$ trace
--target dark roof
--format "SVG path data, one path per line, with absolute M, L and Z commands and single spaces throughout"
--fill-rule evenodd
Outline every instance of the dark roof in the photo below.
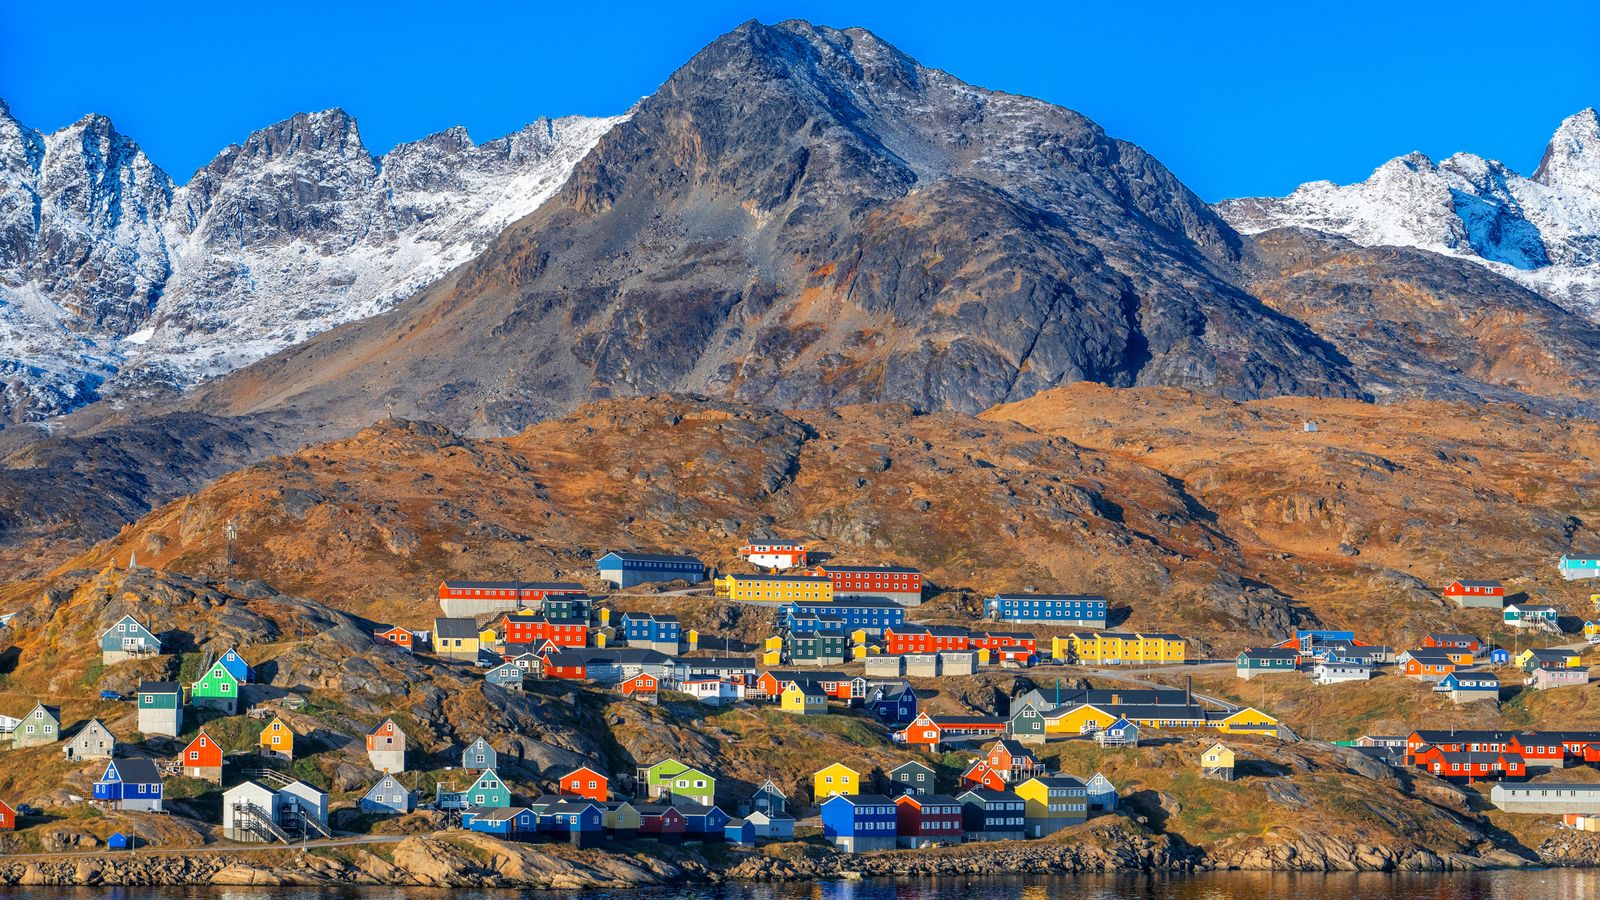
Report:
M 674 562 L 699 566 L 703 566 L 702 561 L 695 557 L 684 555 L 640 553 L 621 551 L 611 551 L 600 558 L 603 559 L 607 556 L 615 556 L 623 562 Z
M 1464 642 L 1480 643 L 1479 639 L 1475 636 L 1467 634 L 1453 633 L 1432 633 L 1428 636 L 1436 642 Z
M 582 648 L 566 651 L 580 656 L 585 660 L 600 664 L 622 665 L 627 664 L 644 665 L 648 664 L 665 665 L 672 662 L 673 658 L 654 649 L 635 647 L 614 647 L 612 648 Z
M 941 727 L 956 727 L 980 725 L 990 725 L 1003 728 L 1007 720 L 1005 716 L 934 716 L 934 722 Z
M 727 668 L 750 669 L 756 668 L 755 662 L 752 658 L 738 657 L 716 657 L 712 656 L 702 657 L 679 656 L 673 660 L 678 666 L 684 666 L 708 668 Z
M 683 811 L 674 806 L 658 804 L 640 804 L 635 807 L 641 816 L 657 816 L 664 815 L 669 812 L 676 812 L 683 817 Z
M 919 806 L 936 805 L 960 805 L 960 801 L 953 796 L 942 794 L 915 794 L 910 793 L 900 795 L 895 798 L 896 803 L 903 801 L 914 803 Z
M 773 547 L 785 547 L 798 548 L 804 545 L 799 541 L 767 537 L 754 537 L 747 539 L 747 545 L 759 545 Z
M 1447 663 L 1451 661 L 1446 651 L 1441 648 L 1416 648 L 1405 651 L 1406 655 L 1419 662 L 1442 662 Z
M 782 670 L 772 669 L 763 674 L 769 674 L 781 683 L 794 680 L 800 680 L 816 682 L 831 682 L 848 680 L 849 676 L 842 673 L 831 671 L 801 670 Z
M 1454 582 L 1466 587 L 1474 587 L 1497 588 L 1502 586 L 1501 582 L 1494 580 L 1479 580 L 1458 579 Z
M 1240 653 L 1240 657 L 1247 659 L 1298 659 L 1299 654 L 1297 650 L 1274 648 L 1250 648 Z
M 920 574 L 918 569 L 901 566 L 866 566 L 854 565 L 826 564 L 816 567 L 820 570 L 831 573 L 836 572 L 855 572 L 901 574 Z
M 472 638 L 478 636 L 479 630 L 472 618 L 436 618 L 434 625 L 435 636 L 442 638 Z
M 521 582 L 513 581 L 487 581 L 455 580 L 447 579 L 443 583 L 447 588 L 468 589 L 516 590 L 522 586 Z
M 1577 652 L 1566 648 L 1530 648 L 1529 651 L 1534 659 L 1563 659 L 1579 655 Z
M 937 636 L 971 636 L 971 630 L 961 626 L 939 625 L 908 624 L 900 626 L 894 626 L 891 630 L 898 634 L 927 634 Z
M 587 808 L 603 808 L 601 803 L 583 798 L 567 796 L 556 802 L 551 804 L 544 809 L 542 814 L 569 814 L 580 813 Z
M 959 795 L 957 799 L 965 803 L 969 797 L 987 804 L 994 802 L 1024 802 L 1020 796 L 1011 791 L 1001 791 L 985 788 L 972 788 Z
M 628 611 L 623 613 L 622 618 L 642 619 L 663 622 L 678 622 L 678 618 L 674 615 L 653 613 L 644 611 Z
M 835 800 L 842 800 L 855 806 L 870 805 L 890 805 L 894 802 L 891 798 L 880 794 L 861 794 L 855 795 L 835 794 L 823 802 L 831 802 Z
M 1420 730 L 1413 732 L 1423 741 L 1430 744 L 1449 743 L 1494 743 L 1507 742 L 1520 736 L 1518 732 L 1489 730 L 1453 730 L 1436 729 Z
M 1043 776 L 1034 776 L 1033 780 L 1037 780 L 1047 786 L 1064 787 L 1086 787 L 1085 781 L 1074 776 L 1060 775 L 1047 775 Z
M 1470 751 L 1462 752 L 1442 751 L 1441 756 L 1442 761 L 1478 764 L 1484 764 L 1493 763 L 1507 755 L 1502 752 L 1474 752 Z M 1510 754 L 1516 759 L 1522 759 L 1516 754 Z
M 934 772 L 931 766 L 916 760 L 911 760 L 894 767 L 888 772 L 891 776 L 895 773 L 907 768 L 916 768 L 930 773 Z
M 729 577 L 740 579 L 766 581 L 773 581 L 787 583 L 822 583 L 830 580 L 824 576 L 792 575 L 749 573 L 730 573 Z
M 127 783 L 160 783 L 161 779 L 159 771 L 154 760 L 143 758 L 122 758 L 114 760 L 117 771 L 122 782 Z
M 531 811 L 525 807 L 503 807 L 499 808 L 474 808 L 471 812 L 478 819 L 496 821 L 502 821 L 515 818 L 519 814 Z
M 905 609 L 903 605 L 886 598 L 864 597 L 850 597 L 834 601 L 792 601 L 790 605 L 801 611 L 821 611 L 828 608 L 837 609 L 853 609 L 872 608 Z
M 1530 790 L 1562 790 L 1589 793 L 1600 792 L 1600 784 L 1594 783 L 1552 782 L 1524 782 L 1520 783 L 1510 783 L 1499 786 L 1504 790 L 1513 791 Z
M 151 693 L 181 693 L 181 688 L 179 683 L 163 681 L 161 682 L 142 682 L 139 687 L 138 693 L 142 694 Z

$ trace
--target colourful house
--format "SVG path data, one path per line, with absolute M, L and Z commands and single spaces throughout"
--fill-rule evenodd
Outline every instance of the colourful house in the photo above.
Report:
M 0 830 L 10 831 L 15 829 L 17 816 L 14 808 L 1 799 L 0 802 Z
M 1506 594 L 1505 588 L 1500 582 L 1491 580 L 1465 580 L 1459 579 L 1450 583 L 1443 591 L 1444 599 L 1455 602 L 1461 608 L 1502 608 Z
M 415 792 L 405 786 L 392 774 L 384 774 L 359 800 L 358 807 L 362 813 L 373 815 L 403 815 L 415 811 L 417 798 Z
M 604 802 L 603 828 L 612 836 L 619 839 L 630 839 L 638 833 L 641 825 L 641 817 L 637 807 L 625 800 Z
M 605 804 L 609 798 L 608 794 L 609 790 L 607 777 L 588 767 L 581 767 L 562 776 L 559 789 L 562 794 L 582 797 Z
M 623 694 L 627 696 L 653 697 L 657 695 L 659 688 L 659 681 L 654 675 L 642 672 L 622 682 L 620 689 Z
M 814 682 L 804 681 L 791 681 L 780 694 L 780 709 L 785 712 L 804 715 L 827 713 L 827 696 Z
M 851 644 L 849 636 L 846 632 L 835 629 L 820 629 L 812 631 L 793 632 L 789 636 L 787 643 L 791 662 L 800 665 L 831 665 L 843 663 L 850 656 Z
M 963 807 L 963 829 L 966 839 L 971 841 L 1022 840 L 1026 834 L 1026 801 L 1014 792 L 975 788 L 956 795 Z
M 936 773 L 932 768 L 923 763 L 913 760 L 895 767 L 888 772 L 891 793 L 897 795 L 902 793 L 933 794 L 937 790 Z
M 435 654 L 442 657 L 476 663 L 481 649 L 481 636 L 473 619 L 467 618 L 435 618 L 432 636 Z
M 1251 648 L 1239 653 L 1236 659 L 1236 673 L 1239 678 L 1249 680 L 1257 675 L 1278 672 L 1292 672 L 1298 668 L 1300 656 L 1298 650 L 1274 648 Z
M 597 570 L 600 578 L 619 588 L 627 588 L 640 584 L 681 580 L 691 583 L 698 583 L 705 579 L 706 568 L 703 562 L 692 556 L 612 551 L 597 559 Z
M 468 809 L 462 812 L 460 818 L 462 828 L 468 831 L 486 834 L 505 839 L 527 839 L 538 832 L 536 813 L 525 807 Z
M 218 657 L 217 663 L 224 666 L 235 678 L 241 684 L 248 684 L 254 681 L 254 670 L 234 648 L 230 648 Z
M 510 691 L 519 692 L 524 691 L 524 681 L 527 674 L 526 670 L 513 662 L 507 662 L 492 668 L 485 673 L 484 679 L 486 684 L 494 685 Z
M 161 642 L 151 630 L 131 615 L 125 615 L 100 636 L 99 643 L 102 654 L 102 664 L 109 665 L 129 659 L 161 653 Z
M 296 733 L 279 717 L 275 717 L 263 730 L 258 741 L 261 755 L 284 760 L 292 760 Z
M 1564 555 L 1559 559 L 1558 568 L 1562 576 L 1567 580 L 1575 580 L 1590 579 L 1600 577 L 1600 557 L 1568 556 Z
M 892 849 L 896 846 L 897 828 L 897 808 L 893 800 L 885 796 L 873 794 L 835 794 L 821 802 L 820 813 L 824 837 L 844 852 L 855 853 Z
M 1067 661 L 1090 665 L 1157 665 L 1180 664 L 1186 660 L 1186 641 L 1179 635 L 1162 633 L 1075 632 L 1068 635 L 1052 639 L 1052 657 Z
M 497 768 L 498 760 L 498 753 L 486 738 L 480 736 L 465 748 L 462 755 L 462 768 L 469 770 L 491 770 Z
M 846 630 L 853 632 L 860 631 L 869 636 L 880 636 L 886 629 L 905 624 L 905 605 L 888 600 L 873 598 L 836 598 L 832 601 L 793 602 L 780 611 L 778 623 L 781 628 L 794 630 L 803 622 L 816 620 L 824 615 Z
M 1024 594 L 998 594 L 985 600 L 985 618 L 1018 623 L 1036 623 L 1085 628 L 1106 628 L 1109 605 L 1104 597 L 1096 595 Z
M 229 715 L 237 714 L 242 682 L 218 659 L 202 677 L 191 685 L 191 702 L 198 708 L 208 708 L 220 710 Z
M 1445 651 L 1436 649 L 1413 649 L 1402 653 L 1398 660 L 1401 666 L 1401 671 L 1405 676 L 1426 680 L 1438 680 L 1454 671 L 1456 664 Z
M 1565 648 L 1528 648 L 1516 656 L 1516 665 L 1525 671 L 1533 671 L 1539 668 L 1575 668 L 1580 666 L 1582 661 L 1581 655 L 1575 651 Z
M 860 776 L 858 772 L 840 763 L 833 763 L 814 773 L 813 784 L 813 796 L 815 801 L 820 802 L 828 797 L 838 794 L 855 795 L 860 792 Z
M 583 798 L 570 798 L 545 807 L 537 813 L 539 832 L 545 836 L 567 841 L 577 847 L 595 847 L 603 837 L 606 810 L 601 804 Z
M 687 823 L 684 814 L 674 806 L 646 804 L 636 807 L 640 817 L 639 836 L 653 838 L 664 843 L 676 843 L 681 842 L 686 831 Z
M 730 574 L 714 580 L 714 592 L 717 597 L 735 601 L 785 604 L 805 601 L 831 603 L 834 598 L 833 584 L 828 578 L 802 575 Z
M 766 538 L 753 539 L 739 550 L 739 555 L 755 565 L 775 569 L 799 567 L 806 565 L 808 553 L 803 542 Z
M 140 732 L 148 736 L 158 735 L 176 737 L 183 729 L 183 694 L 180 686 L 173 682 L 142 682 L 138 690 L 138 704 L 137 727 Z
M 512 796 L 509 788 L 492 768 L 481 772 L 476 780 L 462 795 L 468 807 L 485 808 L 505 808 L 511 805 Z
M 923 586 L 923 576 L 917 569 L 901 566 L 854 566 L 829 563 L 810 568 L 809 575 L 828 577 L 833 585 L 833 598 L 850 597 L 884 598 L 908 607 L 920 605 Z
M 1207 726 L 1224 734 L 1259 734 L 1274 735 L 1278 733 L 1279 723 L 1274 717 L 1253 708 L 1248 707 L 1231 713 L 1208 716 Z
M 1054 776 L 1034 776 L 1016 785 L 1013 791 L 1026 802 L 1024 817 L 1028 837 L 1043 837 L 1087 819 L 1087 785 L 1076 777 L 1058 775 Z
M 35 706 L 14 727 L 12 733 L 13 746 L 18 749 L 55 743 L 61 736 L 61 715 L 58 707 L 46 705 L 37 701 Z
M 913 720 L 918 713 L 918 698 L 911 686 L 903 681 L 884 684 L 875 684 L 870 687 L 864 706 L 880 723 L 893 726 L 903 725 Z
M 962 819 L 962 803 L 949 795 L 907 793 L 896 796 L 897 841 L 901 847 L 916 848 L 934 845 L 961 843 L 963 834 Z
M 707 774 L 669 758 L 646 768 L 640 781 L 646 788 L 649 799 L 668 799 L 672 805 L 689 804 L 703 806 L 714 806 L 715 780 Z
M 671 655 L 678 654 L 683 635 L 681 624 L 676 616 L 644 612 L 628 611 L 621 616 L 621 631 L 628 645 L 650 648 Z
M 1473 702 L 1480 700 L 1499 700 L 1499 679 L 1493 674 L 1478 672 L 1458 671 L 1445 676 L 1434 689 L 1448 694 L 1455 703 Z
M 1521 628 L 1536 628 L 1557 629 L 1558 611 L 1553 607 L 1547 605 L 1529 604 L 1508 604 L 1503 611 L 1503 620 L 1506 625 Z
M 1205 750 L 1201 756 L 1202 776 L 1227 781 L 1234 781 L 1235 761 L 1235 754 L 1231 749 L 1220 743 L 1215 743 Z
M 159 772 L 153 760 L 145 758 L 110 760 L 103 773 L 93 786 L 92 795 L 94 802 L 112 809 L 127 811 L 161 812 L 163 808 L 163 787 Z
M 757 837 L 755 825 L 744 818 L 732 818 L 724 826 L 724 841 L 735 846 L 754 846 Z
M 223 749 L 202 728 L 197 736 L 179 753 L 185 776 L 221 783 L 224 760 Z
M 406 736 L 403 730 L 391 719 L 387 719 L 368 733 L 366 739 L 369 762 L 373 769 L 386 773 L 396 773 L 405 771 Z
M 416 634 L 409 629 L 399 626 L 393 626 L 387 628 L 374 631 L 374 639 L 377 643 L 398 648 L 407 652 L 413 652 L 416 648 Z
M 724 836 L 724 828 L 731 818 L 726 812 L 715 806 L 686 806 L 681 808 L 685 821 L 685 839 L 706 842 L 720 842 Z

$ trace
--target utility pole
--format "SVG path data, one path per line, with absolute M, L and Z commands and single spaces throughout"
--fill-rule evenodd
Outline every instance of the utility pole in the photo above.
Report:
M 226 551 L 226 565 L 229 574 L 232 574 L 235 563 L 234 543 L 237 536 L 237 527 L 234 520 L 230 519 L 225 525 Z

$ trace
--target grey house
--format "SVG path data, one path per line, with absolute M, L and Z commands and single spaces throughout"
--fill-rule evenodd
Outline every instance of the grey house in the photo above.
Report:
M 138 730 L 145 735 L 160 735 L 175 737 L 181 733 L 183 724 L 183 696 L 181 686 L 174 682 L 143 682 L 138 689 Z
M 477 770 L 496 769 L 498 760 L 497 752 L 484 737 L 480 737 L 466 747 L 463 752 L 461 765 L 463 769 Z
M 146 625 L 142 624 L 133 615 L 126 615 L 100 636 L 99 642 L 102 653 L 102 662 L 107 665 L 142 656 L 160 654 L 161 642 Z
M 416 795 L 393 775 L 385 775 L 375 783 L 359 801 L 359 808 L 362 813 L 381 815 L 403 815 L 414 811 L 416 807 Z
M 35 707 L 23 717 L 13 731 L 13 747 L 20 748 L 39 746 L 54 743 L 60 739 L 60 713 L 58 707 L 48 706 L 42 703 L 36 703 Z
M 93 719 L 77 732 L 65 745 L 64 751 L 68 760 L 101 759 L 108 759 L 114 756 L 116 745 L 116 740 L 109 730 L 97 719 Z

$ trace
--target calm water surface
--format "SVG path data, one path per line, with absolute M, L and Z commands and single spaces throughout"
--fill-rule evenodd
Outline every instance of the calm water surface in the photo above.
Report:
M 0 888 L 0 900 L 522 900 L 822 900 L 1057 900 L 1323 900 L 1537 900 L 1600 900 L 1600 870 L 1545 870 L 1428 875 L 1212 873 L 1190 876 L 1091 876 L 963 878 L 908 881 L 837 881 L 807 884 L 710 886 L 579 892 L 405 888 L 192 888 L 170 887 L 136 888 Z

